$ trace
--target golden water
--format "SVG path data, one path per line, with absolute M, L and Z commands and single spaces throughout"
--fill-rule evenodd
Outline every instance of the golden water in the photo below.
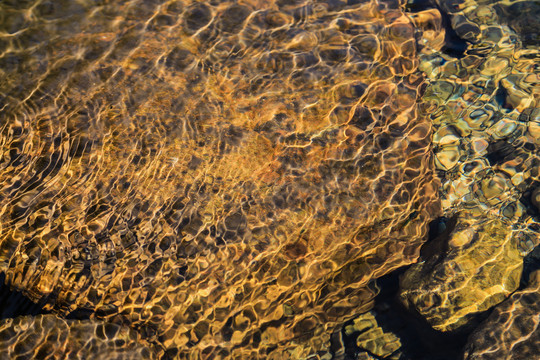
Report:
M 203 1 L 112 0 L 10 1 L 0 1 L 0 265 L 8 284 L 51 311 L 51 315 L 7 320 L 0 325 L 1 351 L 38 356 L 56 351 L 59 358 L 100 354 L 105 358 L 177 358 L 298 359 L 328 349 L 330 337 L 347 319 L 371 309 L 376 291 L 370 281 L 417 260 L 427 233 L 427 223 L 441 213 L 431 145 L 432 119 L 419 102 L 426 86 L 424 74 L 418 70 L 420 48 L 441 49 L 445 38 L 438 11 L 431 10 L 410 16 L 400 1 Z M 88 320 L 64 320 L 73 310 L 91 314 Z

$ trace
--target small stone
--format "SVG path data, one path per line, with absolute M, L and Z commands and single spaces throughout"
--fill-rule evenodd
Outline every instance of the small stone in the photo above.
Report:
M 483 109 L 476 109 L 467 114 L 465 118 L 465 120 L 471 129 L 480 129 L 483 123 L 487 121 L 490 117 L 490 114 L 488 113 Z
M 474 178 L 476 175 L 478 173 L 489 167 L 489 164 L 485 158 L 478 158 L 480 159 L 475 159 L 471 161 L 465 162 L 460 164 L 460 173 L 464 176 L 468 178 Z
M 508 66 L 508 60 L 505 58 L 490 58 L 484 63 L 483 68 L 481 72 L 481 74 L 491 76 L 498 74 L 499 74 L 505 70 Z
M 528 125 L 528 132 L 536 141 L 540 141 L 540 123 L 535 121 L 531 121 Z
M 508 219 L 512 219 L 516 212 L 516 208 L 515 204 L 511 203 L 503 208 L 502 213 L 502 215 Z
M 491 7 L 478 5 L 475 10 L 475 20 L 485 24 L 487 24 L 492 21 L 498 18 L 496 13 Z
M 436 155 L 436 167 L 443 170 L 450 170 L 455 167 L 459 160 L 460 156 L 458 146 L 451 145 L 442 148 Z
M 482 180 L 481 184 L 481 188 L 482 192 L 486 199 L 491 199 L 497 197 L 499 197 L 502 193 L 506 191 L 507 185 L 505 179 L 501 176 L 495 176 L 490 179 L 486 179 Z
M 524 174 L 522 173 L 516 173 L 516 174 L 512 176 L 511 181 L 513 185 L 517 186 L 523 182 L 524 180 Z
M 508 137 L 510 135 L 516 130 L 517 126 L 517 122 L 509 119 L 502 119 L 496 123 L 491 127 L 490 126 L 489 133 L 496 139 L 500 139 Z
M 469 186 L 471 181 L 469 179 L 461 177 L 457 180 L 452 182 L 451 189 L 452 189 L 452 193 L 456 195 L 458 197 L 462 197 L 466 195 L 466 194 L 470 192 L 470 188 Z
M 537 187 L 533 192 L 531 195 L 531 202 L 540 212 L 540 187 Z
M 487 149 L 489 145 L 488 141 L 483 138 L 481 138 L 473 137 L 471 140 L 471 144 L 473 152 L 478 155 L 484 155 L 487 153 Z
M 449 244 L 454 247 L 461 247 L 470 242 L 473 238 L 475 233 L 473 229 L 471 228 L 466 228 L 465 230 L 458 232 L 450 239 Z

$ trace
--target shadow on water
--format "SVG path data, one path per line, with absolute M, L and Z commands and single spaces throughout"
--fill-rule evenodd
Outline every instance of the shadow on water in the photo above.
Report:
M 529 284 L 529 279 L 531 274 L 536 271 L 540 269 L 540 245 L 534 248 L 534 250 L 529 253 L 524 259 L 524 265 L 519 287 L 518 290 L 522 290 L 526 288 Z
M 385 332 L 391 332 L 400 338 L 402 346 L 403 359 L 412 360 L 456 360 L 462 358 L 463 350 L 471 330 L 457 333 L 445 333 L 434 330 L 425 320 L 418 315 L 411 312 L 405 308 L 398 298 L 399 286 L 399 278 L 408 268 L 403 268 L 378 280 L 377 284 L 381 288 L 381 292 L 376 299 L 374 311 L 378 323 Z
M 31 300 L 21 292 L 12 289 L 7 285 L 5 283 L 5 274 L 0 272 L 0 320 L 22 316 L 34 316 L 42 314 L 50 314 L 50 311 L 44 310 L 44 302 L 36 303 Z M 85 309 L 76 309 L 70 313 L 64 318 L 68 319 L 85 320 L 90 318 L 92 312 Z
M 8 285 L 5 285 L 5 274 L 1 272 L 0 277 L 0 320 L 22 316 L 30 315 L 32 316 L 50 313 L 47 311 L 43 310 L 43 304 L 33 302 L 19 291 L 12 290 Z
M 409 267 L 403 267 L 376 280 L 376 285 L 380 290 L 379 294 L 375 299 L 375 304 L 373 311 L 378 324 L 384 332 L 394 333 L 400 339 L 401 345 L 402 360 L 457 360 L 462 358 L 463 350 L 468 338 L 474 327 L 455 332 L 442 332 L 434 330 L 425 319 L 407 309 L 399 299 L 399 283 L 400 279 Z M 452 230 L 453 224 L 452 220 L 442 217 L 431 221 L 428 240 L 422 248 L 422 253 L 426 254 L 430 252 L 433 247 L 438 248 L 438 244 L 444 241 L 444 236 Z M 345 348 L 345 360 L 356 359 L 356 355 L 360 350 L 356 344 L 357 332 L 348 336 L 342 331 Z M 488 311 L 481 316 L 483 320 L 492 311 Z M 352 319 L 344 327 L 353 323 Z
M 461 58 L 465 56 L 465 51 L 467 47 L 467 42 L 458 36 L 454 29 L 450 25 L 450 16 L 437 6 L 433 0 L 409 0 L 406 6 L 406 11 L 414 13 L 434 8 L 438 9 L 441 14 L 442 20 L 442 25 L 445 30 L 445 44 L 441 51 L 443 53 L 456 58 Z

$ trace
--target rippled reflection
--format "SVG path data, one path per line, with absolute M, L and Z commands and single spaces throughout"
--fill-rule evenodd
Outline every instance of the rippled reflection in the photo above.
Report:
M 476 315 L 502 302 L 517 290 L 524 257 L 538 244 L 538 96 L 537 5 L 527 1 L 438 1 L 422 11 L 405 12 L 421 5 L 398 0 L 245 0 L 235 1 L 99 0 L 0 0 L 0 269 L 10 286 L 43 305 L 48 314 L 0 321 L 0 352 L 39 358 L 52 353 L 57 357 L 222 359 L 274 359 L 327 358 L 345 356 L 342 338 L 356 336 L 356 357 L 404 358 L 399 337 L 379 324 L 373 301 L 379 290 L 372 281 L 403 266 L 415 263 L 402 277 L 400 299 L 438 330 L 450 331 L 469 326 Z M 430 221 L 442 215 L 455 223 L 422 249 Z M 500 306 L 517 307 L 517 294 Z M 479 334 L 466 349 L 473 357 Z M 529 27 L 515 17 L 524 11 Z

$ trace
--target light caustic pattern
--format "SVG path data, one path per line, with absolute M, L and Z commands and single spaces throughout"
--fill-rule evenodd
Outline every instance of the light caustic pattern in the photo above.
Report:
M 467 42 L 462 54 L 445 52 L 425 46 L 419 57 L 429 84 L 423 96 L 423 107 L 429 112 L 434 128 L 433 139 L 436 165 L 442 181 L 441 198 L 444 215 L 455 220 L 448 233 L 440 236 L 430 259 L 412 266 L 401 281 L 401 297 L 408 306 L 418 312 L 438 331 L 451 331 L 474 326 L 480 315 L 507 298 L 518 289 L 523 270 L 524 257 L 540 244 L 540 106 L 539 31 L 540 3 L 531 1 L 451 1 L 439 0 L 439 7 L 447 14 L 456 33 Z M 526 359 L 538 342 L 537 338 L 524 336 L 520 339 L 502 336 L 485 337 L 477 335 L 469 358 Z M 527 325 L 537 320 L 522 320 L 527 316 L 539 318 L 531 305 L 529 310 L 516 312 L 516 324 L 523 323 L 524 329 L 514 328 L 512 332 L 528 334 Z M 498 325 L 507 328 L 506 318 L 501 318 Z M 523 342 L 512 351 L 513 341 Z M 480 346 L 481 338 L 487 342 Z
M 518 360 L 535 359 L 540 351 L 540 338 L 539 319 L 538 315 L 540 311 L 540 271 L 535 271 L 529 279 L 529 285 L 526 289 L 516 292 L 508 299 L 496 308 L 486 321 L 473 333 L 465 350 L 465 355 L 464 359 L 469 360 L 514 359 Z
M 1 323 L 2 349 L 11 353 L 22 347 L 30 357 L 36 349 L 23 342 L 55 346 L 54 328 L 74 309 L 91 314 L 89 321 L 61 323 L 78 335 L 77 328 L 93 324 L 97 330 L 87 332 L 88 344 L 69 355 L 84 357 L 105 347 L 110 338 L 96 335 L 103 322 L 132 328 L 134 333 L 121 330 L 157 358 L 300 358 L 324 348 L 334 327 L 370 307 L 375 291 L 366 287 L 369 281 L 417 259 L 428 220 L 440 213 L 430 147 L 431 126 L 415 105 L 424 79 L 418 73 L 413 22 L 403 14 L 399 1 L 235 1 L 5 1 L 1 2 L 0 57 L 1 146 L 0 171 L 0 268 L 9 284 L 36 301 L 42 301 L 54 315 L 18 320 L 27 335 L 10 330 L 11 320 Z M 66 348 L 60 345 L 52 356 L 62 357 Z M 130 341 L 134 352 L 142 350 Z

